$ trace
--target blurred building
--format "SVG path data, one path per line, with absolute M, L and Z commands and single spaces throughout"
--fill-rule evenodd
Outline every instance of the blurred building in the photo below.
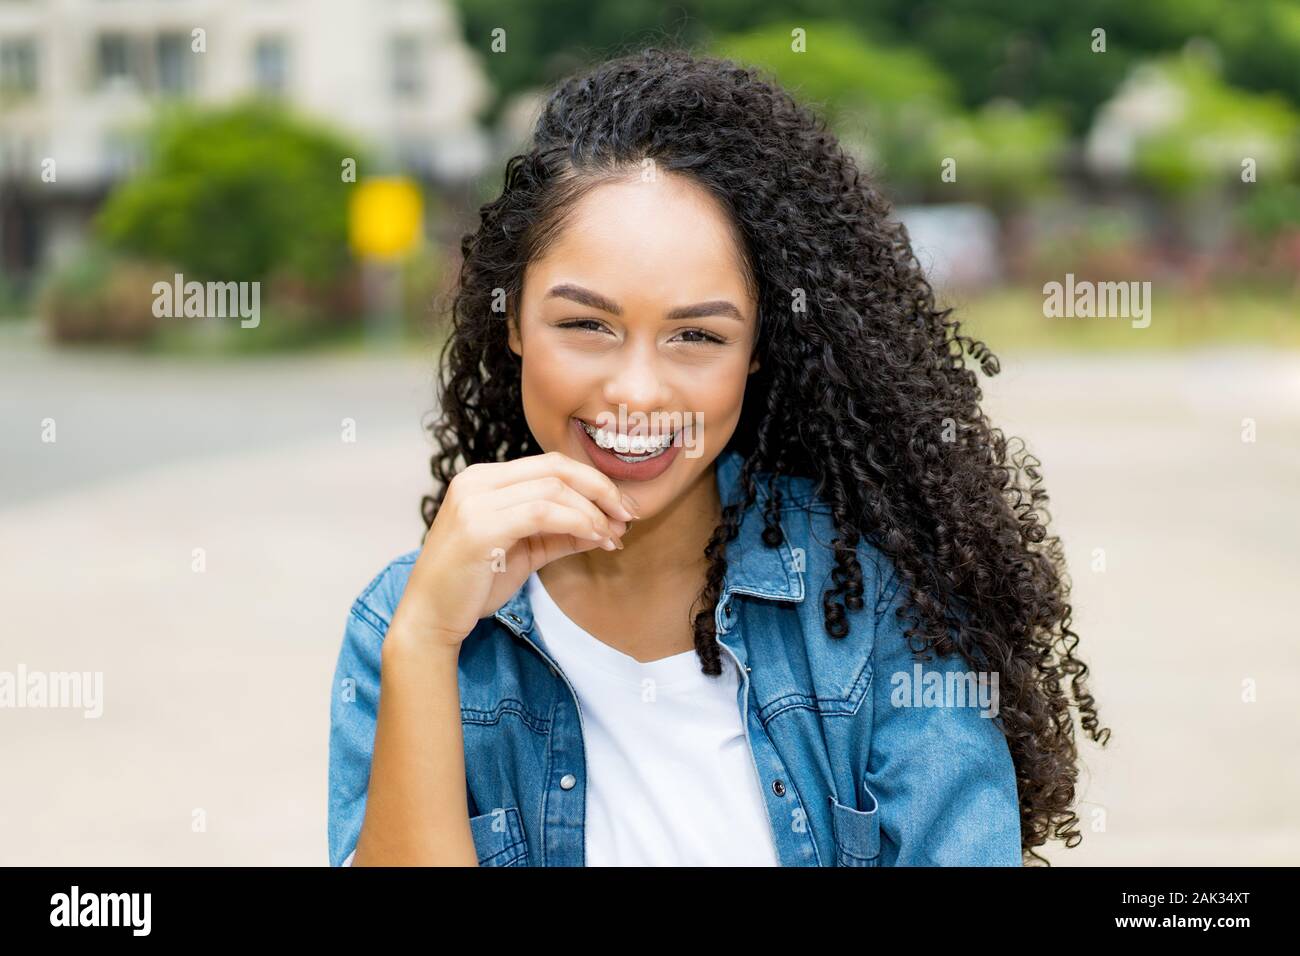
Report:
M 475 120 L 490 91 L 477 59 L 464 43 L 450 0 L 0 0 L 0 269 L 12 277 L 26 275 L 80 241 L 91 213 L 116 181 L 129 173 L 137 161 L 128 132 L 148 120 L 156 104 L 171 97 L 216 104 L 253 93 L 275 98 L 364 139 L 388 163 L 432 183 L 465 181 L 481 170 L 490 149 Z M 55 159 L 56 181 L 42 181 L 42 163 Z

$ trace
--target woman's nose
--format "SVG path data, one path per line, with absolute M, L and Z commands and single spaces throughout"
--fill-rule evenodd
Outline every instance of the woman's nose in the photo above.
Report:
M 611 405 L 626 405 L 629 410 L 641 410 L 661 408 L 670 404 L 671 390 L 654 358 L 643 354 L 639 355 L 629 351 L 618 357 L 618 366 L 611 371 L 604 384 L 604 400 Z

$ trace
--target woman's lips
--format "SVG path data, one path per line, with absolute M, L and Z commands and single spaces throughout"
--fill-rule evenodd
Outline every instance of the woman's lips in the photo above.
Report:
M 580 443 L 594 466 L 613 480 L 636 481 L 647 481 L 657 477 L 667 469 L 680 451 L 680 444 L 674 441 L 663 454 L 637 462 L 626 462 L 619 458 L 614 453 L 599 446 L 579 422 L 585 421 L 574 417 L 572 427 L 577 434 Z

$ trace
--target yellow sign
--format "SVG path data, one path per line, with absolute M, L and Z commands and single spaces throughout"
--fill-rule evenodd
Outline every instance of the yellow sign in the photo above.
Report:
M 396 258 L 411 250 L 421 238 L 422 214 L 422 196 L 414 180 L 403 177 L 368 178 L 357 185 L 352 194 L 349 209 L 349 242 L 354 253 L 360 257 L 381 258 Z

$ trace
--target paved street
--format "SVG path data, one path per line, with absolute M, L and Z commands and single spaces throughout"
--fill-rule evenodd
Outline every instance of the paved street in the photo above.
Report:
M 407 357 L 258 358 L 227 362 L 53 353 L 13 329 L 0 331 L 0 669 L 103 671 L 103 717 L 63 709 L 0 710 L 0 862 L 8 864 L 324 864 L 328 712 L 331 677 L 348 605 L 386 560 L 419 544 L 429 448 L 419 420 L 432 404 L 431 363 Z M 1084 740 L 1083 846 L 1050 854 L 1066 864 L 1300 864 L 1300 635 L 1290 600 L 1300 579 L 1300 355 L 1230 352 L 1167 357 L 1004 358 L 1004 373 L 987 384 L 989 415 L 1041 458 L 1056 528 L 1065 540 L 1075 583 L 1076 626 L 1104 721 L 1115 735 L 1104 750 Z M 44 419 L 54 420 L 57 441 L 41 442 Z M 343 441 L 343 419 L 354 419 L 356 442 Z M 1257 441 L 1241 441 L 1246 418 L 1253 419 Z M 191 569 L 199 547 L 207 569 Z M 1091 569 L 1101 548 L 1106 569 Z

